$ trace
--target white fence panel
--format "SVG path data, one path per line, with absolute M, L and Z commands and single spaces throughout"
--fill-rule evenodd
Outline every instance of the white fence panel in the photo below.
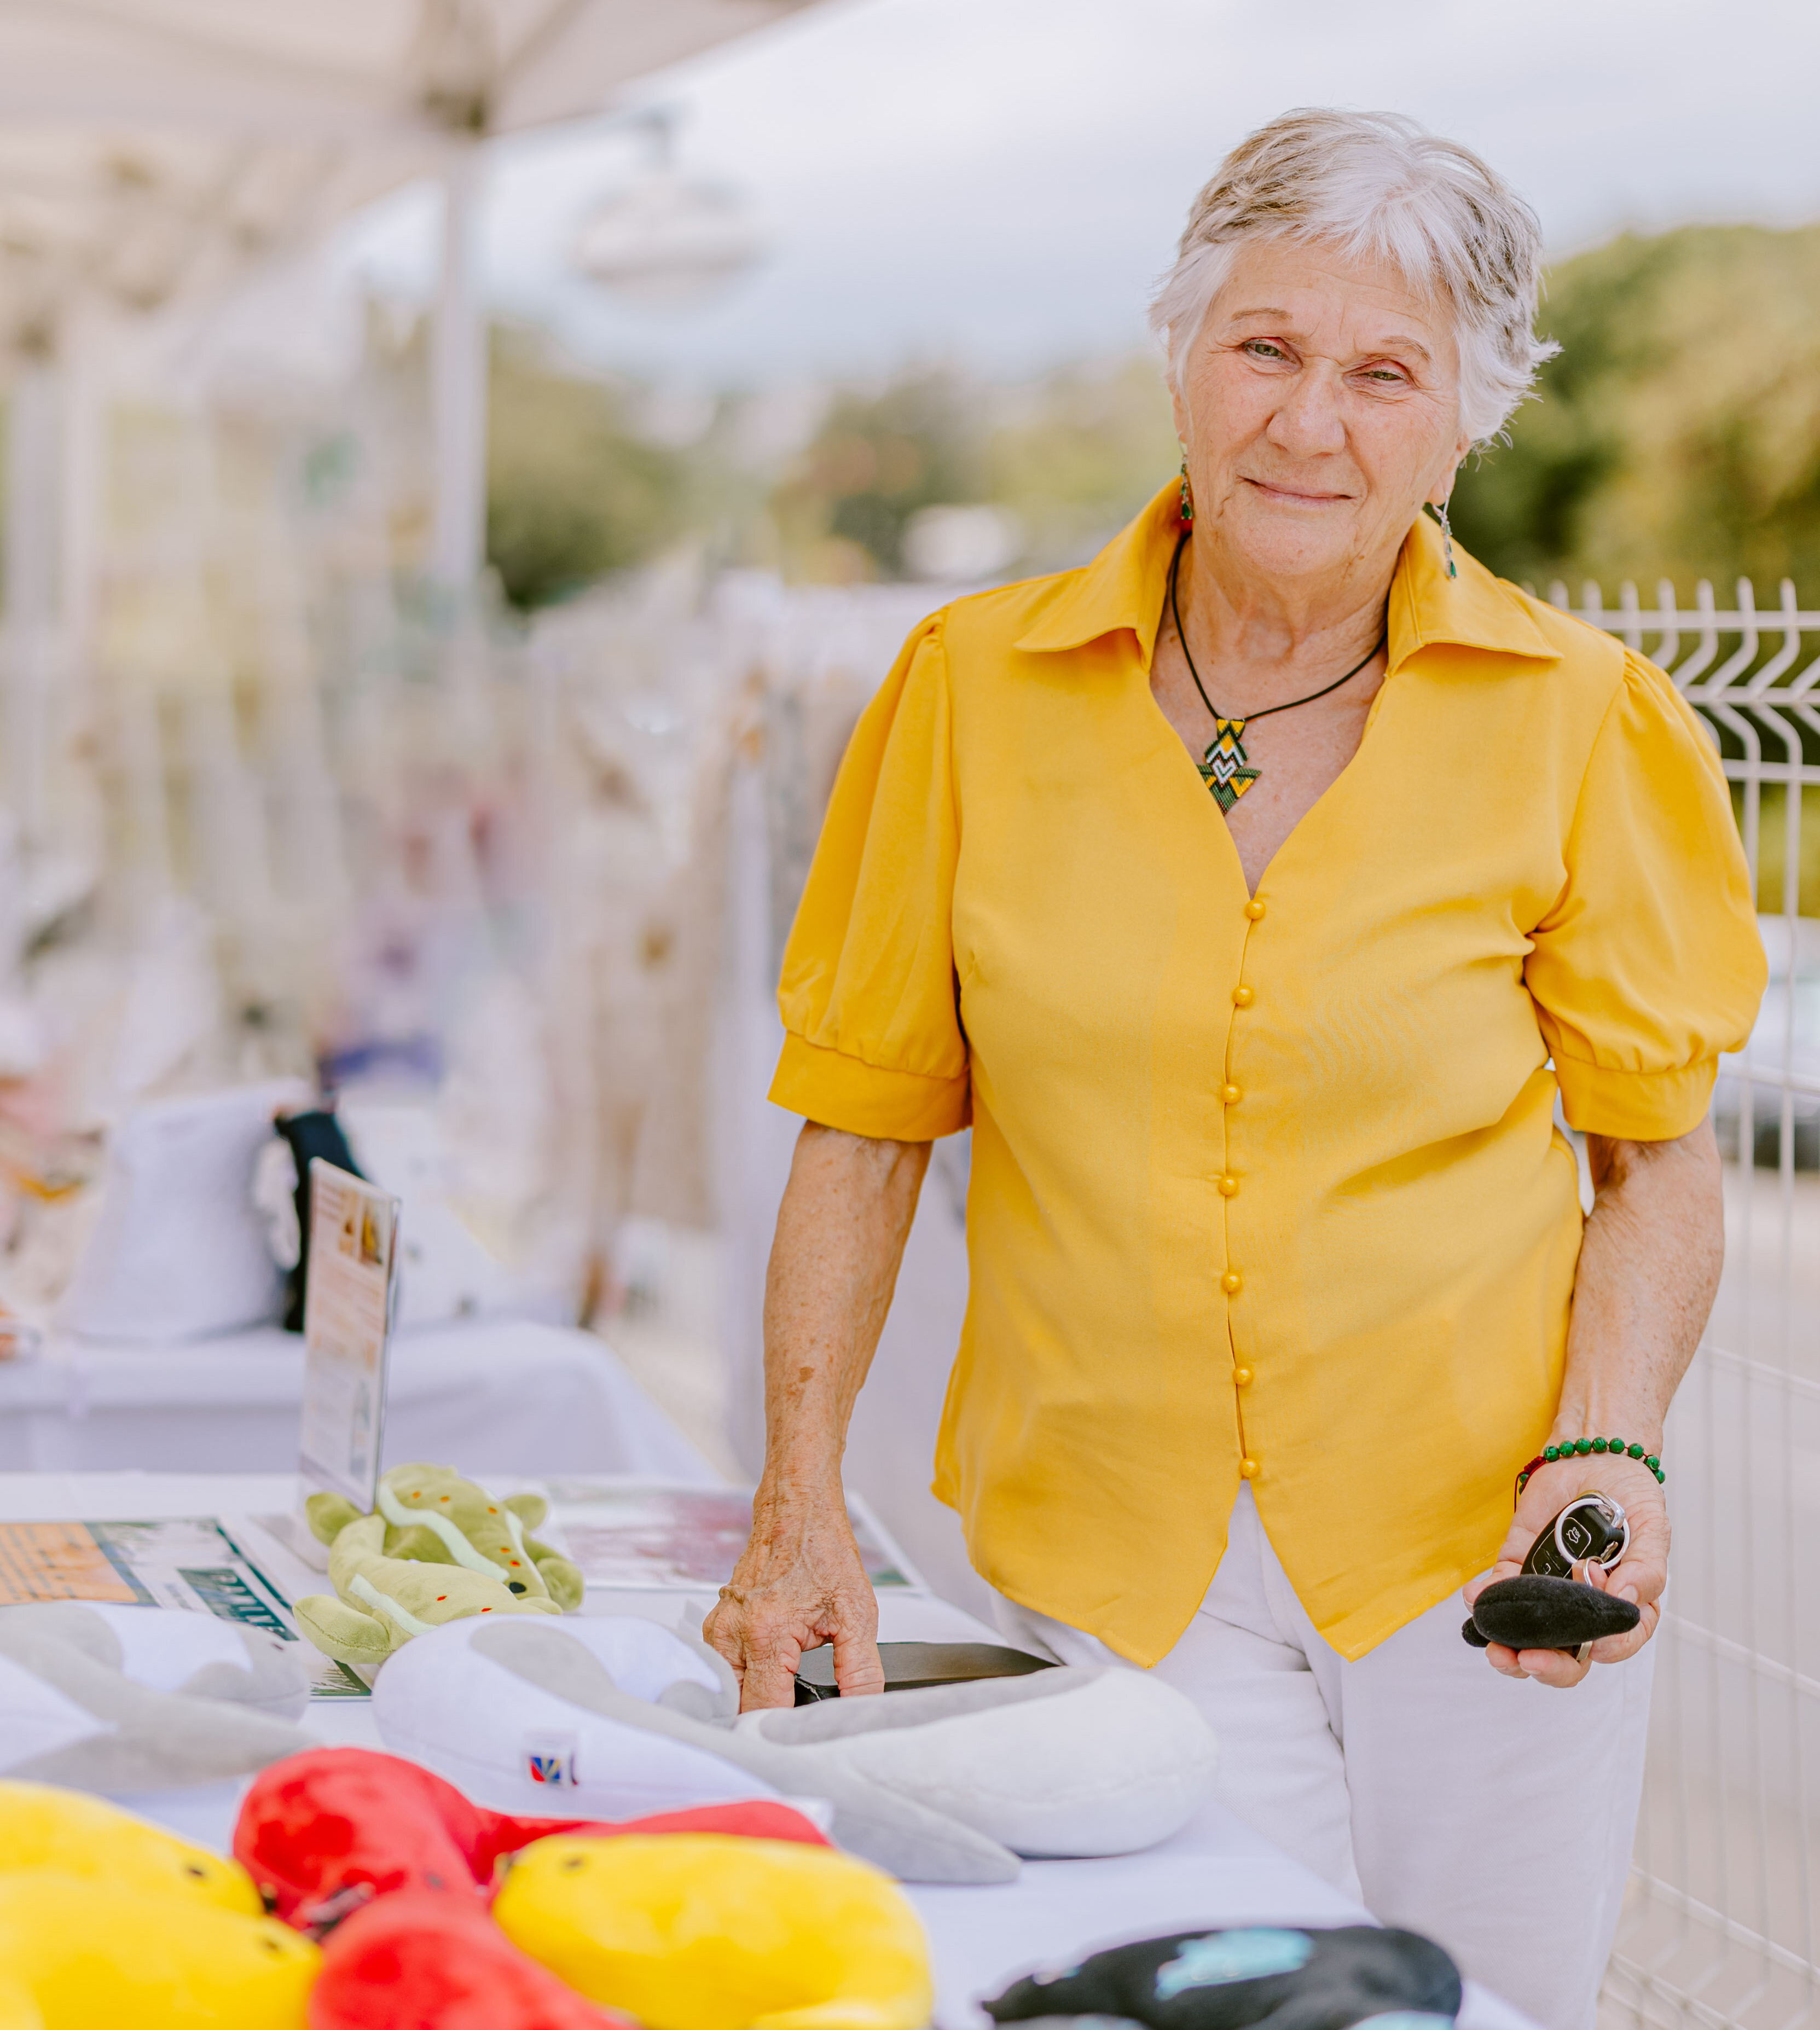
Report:
M 1721 751 L 1757 891 L 1772 980 L 1751 1047 L 1725 1064 L 1715 1108 L 1725 1165 L 1728 1259 L 1708 1335 L 1672 1412 L 1664 1451 L 1675 1533 L 1673 1577 L 1661 1634 L 1647 1781 L 1626 1909 L 1602 1998 L 1602 2025 L 1703 2026 L 1703 2030 L 1793 2030 L 1816 2014 L 1816 1922 L 1812 1839 L 1820 1773 L 1820 612 L 1803 612 L 1786 580 L 1775 609 L 1759 611 L 1749 580 L 1739 581 L 1735 610 L 1720 612 L 1703 581 L 1688 611 L 1666 581 L 1651 610 L 1625 584 L 1615 610 L 1590 583 L 1576 605 L 1558 584 L 1552 601 L 1618 636 L 1666 669 L 1706 723 Z

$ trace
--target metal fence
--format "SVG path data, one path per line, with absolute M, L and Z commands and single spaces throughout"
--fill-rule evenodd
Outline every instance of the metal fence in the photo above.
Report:
M 1648 1772 L 1627 1905 L 1601 2000 L 1601 2025 L 1708 2026 L 1708 2030 L 1793 2030 L 1816 2015 L 1816 1920 L 1811 1836 L 1820 1766 L 1820 612 L 1803 612 L 1786 581 L 1776 608 L 1759 610 L 1750 581 L 1739 581 L 1736 609 L 1720 612 L 1703 581 L 1688 611 L 1665 581 L 1651 609 L 1625 584 L 1615 610 L 1590 583 L 1578 604 L 1557 584 L 1552 602 L 1617 635 L 1666 670 L 1707 724 L 1721 753 L 1751 867 L 1772 979 L 1750 1048 L 1725 1061 L 1714 1107 L 1725 1160 L 1728 1260 L 1714 1319 L 1669 1418 L 1666 1447 L 1675 1537 L 1673 1578 L 1660 1634 Z

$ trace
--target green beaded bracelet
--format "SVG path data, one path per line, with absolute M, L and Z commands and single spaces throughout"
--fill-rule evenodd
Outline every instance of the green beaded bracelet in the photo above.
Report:
M 1625 1457 L 1642 1462 L 1653 1474 L 1659 1484 L 1666 1485 L 1666 1476 L 1658 1456 L 1647 1452 L 1643 1444 L 1614 1437 L 1582 1437 L 1561 1445 L 1549 1444 L 1520 1471 L 1517 1477 L 1517 1491 L 1519 1496 L 1534 1471 L 1544 1463 L 1554 1463 L 1567 1457 L 1598 1455 Z

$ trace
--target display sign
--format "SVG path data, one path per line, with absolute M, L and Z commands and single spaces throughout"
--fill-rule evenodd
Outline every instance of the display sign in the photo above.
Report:
M 310 1162 L 311 1214 L 304 1314 L 306 1355 L 300 1467 L 300 1499 L 317 1490 L 338 1493 L 365 1513 L 376 1506 L 385 1400 L 388 1352 L 395 1280 L 398 1200 L 320 1158 Z

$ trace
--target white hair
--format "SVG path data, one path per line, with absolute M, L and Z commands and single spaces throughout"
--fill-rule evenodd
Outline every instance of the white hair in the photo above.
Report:
M 1423 297 L 1450 310 L 1459 355 L 1461 427 L 1478 444 L 1494 439 L 1532 388 L 1537 368 L 1560 348 L 1533 335 L 1540 285 L 1542 236 L 1535 214 L 1513 189 L 1473 152 L 1399 114 L 1305 108 L 1287 112 L 1249 136 L 1230 153 L 1193 202 L 1173 267 L 1161 280 L 1150 307 L 1150 325 L 1164 344 L 1170 385 L 1179 392 L 1185 361 L 1241 244 L 1249 239 L 1319 243 L 1394 266 Z

